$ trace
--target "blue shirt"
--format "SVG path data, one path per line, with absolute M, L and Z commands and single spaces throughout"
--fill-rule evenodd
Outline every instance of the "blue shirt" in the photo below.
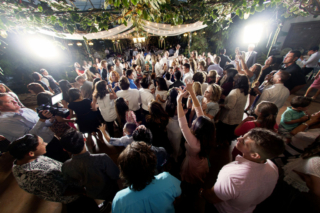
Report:
M 303 111 L 298 111 L 294 110 L 290 107 L 288 107 L 286 111 L 282 114 L 280 124 L 283 127 L 287 130 L 292 130 L 301 124 L 301 123 L 287 124 L 284 122 L 287 122 L 298 119 L 306 115 L 305 114 Z
M 109 143 L 114 146 L 123 146 L 125 147 L 133 142 L 133 137 L 131 136 L 125 135 L 127 136 L 124 136 L 120 138 L 115 138 L 111 137 Z
M 133 79 L 128 78 L 130 83 L 130 88 L 133 89 L 138 89 L 133 80 Z
M 12 142 L 20 137 L 24 136 L 26 134 L 35 134 L 43 138 L 46 143 L 50 142 L 54 136 L 54 133 L 47 127 L 53 124 L 48 120 L 44 122 L 39 121 L 38 114 L 34 111 L 30 109 L 26 108 L 20 108 L 19 113 L 11 112 L 1 112 L 0 119 L 0 135 L 3 135 L 7 139 Z
M 141 191 L 135 191 L 128 188 L 122 190 L 117 193 L 112 203 L 112 212 L 115 213 L 165 213 L 174 213 L 175 211 L 173 204 L 175 198 L 181 195 L 180 181 L 176 178 L 167 172 L 164 172 L 154 177 L 156 178 Z

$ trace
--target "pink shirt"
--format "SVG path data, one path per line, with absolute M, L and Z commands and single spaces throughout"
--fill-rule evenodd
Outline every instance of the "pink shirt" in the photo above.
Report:
M 136 120 L 136 117 L 133 111 L 127 111 L 126 114 L 126 122 L 129 123 L 135 123 L 137 126 L 138 128 L 139 125 Z
M 268 160 L 263 164 L 256 163 L 248 160 L 239 155 L 238 154 L 235 161 L 226 165 L 220 170 L 217 181 L 214 186 L 214 191 L 218 198 L 219 198 L 225 202 L 215 204 L 216 209 L 221 213 L 225 212 L 228 213 L 252 213 L 256 206 L 268 197 L 270 196 L 274 189 L 278 179 L 278 169 L 272 161 Z
M 199 158 L 198 154 L 201 150 L 200 146 L 200 142 L 191 132 L 188 126 L 187 119 L 186 121 L 186 116 L 183 116 L 178 119 L 181 130 L 186 140 L 185 146 L 186 148 L 186 156 L 182 164 L 181 173 L 181 180 L 191 183 L 195 183 L 204 182 L 204 179 L 208 171 L 209 171 L 208 160 L 207 158 Z M 195 109 L 197 116 L 198 117 L 203 116 L 203 112 L 201 107 L 196 107 Z

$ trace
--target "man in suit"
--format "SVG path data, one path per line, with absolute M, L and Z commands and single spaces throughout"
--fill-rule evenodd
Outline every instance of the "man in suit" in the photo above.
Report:
M 229 62 L 230 64 L 231 60 L 226 54 L 225 56 L 226 52 L 226 49 L 221 49 L 220 52 L 220 56 L 219 54 L 220 59 L 221 59 L 219 64 L 222 69 L 223 69 L 227 62 Z
M 246 64 L 248 68 L 249 68 L 256 63 L 257 57 L 257 52 L 254 51 L 255 46 L 254 44 L 250 44 L 248 47 L 248 52 L 245 53 Z

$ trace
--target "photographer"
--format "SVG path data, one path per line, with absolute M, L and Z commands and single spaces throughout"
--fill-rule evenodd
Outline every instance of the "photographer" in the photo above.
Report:
M 0 126 L 0 134 L 10 141 L 13 141 L 22 136 L 26 134 L 36 134 L 43 138 L 44 140 L 49 142 L 47 149 L 47 156 L 57 160 L 62 161 L 62 160 L 58 151 L 55 147 L 57 140 L 54 136 L 54 134 L 49 127 L 52 126 L 52 122 L 48 119 L 52 117 L 52 115 L 49 111 L 45 110 L 40 112 L 43 118 L 39 118 L 37 113 L 31 109 L 25 108 L 21 108 L 15 100 L 9 95 L 5 93 L 0 93 L 0 109 L 1 113 L 0 118 L 1 125 Z M 60 151 L 63 152 L 63 150 Z

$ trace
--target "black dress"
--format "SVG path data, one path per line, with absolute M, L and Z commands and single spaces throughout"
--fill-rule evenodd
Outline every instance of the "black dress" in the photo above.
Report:
M 97 128 L 98 128 L 100 124 L 99 117 L 95 112 L 91 110 L 91 100 L 87 99 L 83 99 L 82 101 L 69 103 L 68 108 L 72 110 L 76 113 L 77 117 L 77 123 L 79 127 L 80 132 L 84 133 L 88 133 L 97 132 Z

